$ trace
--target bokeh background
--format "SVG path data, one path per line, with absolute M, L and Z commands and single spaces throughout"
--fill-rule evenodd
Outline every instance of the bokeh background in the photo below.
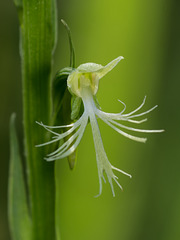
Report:
M 150 1 L 138 0 L 103 0 L 93 0 L 89 1 L 77 0 L 58 1 L 58 44 L 55 52 L 53 69 L 54 73 L 61 68 L 69 65 L 69 49 L 66 31 L 60 22 L 61 17 L 65 19 L 71 28 L 76 52 L 77 67 L 80 63 L 91 62 L 105 64 L 120 55 L 124 56 L 125 60 L 121 61 L 115 69 L 101 80 L 98 94 L 98 98 L 103 110 L 111 112 L 119 111 L 123 108 L 117 99 L 124 101 L 127 105 L 127 110 L 131 111 L 141 103 L 145 95 L 147 96 L 146 109 L 158 104 L 159 108 L 149 114 L 149 121 L 144 123 L 142 127 L 150 129 L 165 129 L 165 133 L 149 135 L 146 144 L 136 143 L 119 135 L 103 123 L 99 122 L 101 132 L 108 157 L 113 165 L 132 174 L 132 180 L 118 172 L 120 182 L 125 190 L 121 192 L 115 185 L 116 197 L 112 197 L 109 184 L 103 184 L 103 194 L 98 198 L 94 198 L 99 188 L 94 148 L 90 126 L 88 126 L 82 141 L 78 149 L 78 160 L 75 170 L 70 171 L 66 160 L 59 160 L 59 178 L 58 191 L 60 196 L 57 210 L 61 236 L 63 240 L 87 240 L 91 239 L 116 240 L 176 240 L 180 239 L 180 112 L 179 108 L 180 86 L 180 0 L 154 0 Z M 10 240 L 7 217 L 7 187 L 9 152 L 9 119 L 12 112 L 17 112 L 17 126 L 19 138 L 23 146 L 21 81 L 19 49 L 19 30 L 16 10 L 11 0 L 5 1 L 0 0 L 0 126 L 0 240 Z

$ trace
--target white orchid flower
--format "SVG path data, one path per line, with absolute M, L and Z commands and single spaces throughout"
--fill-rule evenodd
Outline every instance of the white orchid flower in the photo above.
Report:
M 105 172 L 111 187 L 113 196 L 115 195 L 112 179 L 113 179 L 122 190 L 122 187 L 117 180 L 119 178 L 114 174 L 114 170 L 118 171 L 130 177 L 131 179 L 131 175 L 113 166 L 109 161 L 104 148 L 97 120 L 99 118 L 116 131 L 122 135 L 133 140 L 140 142 L 145 142 L 147 138 L 137 137 L 126 132 L 123 130 L 127 130 L 135 132 L 148 133 L 156 133 L 164 131 L 162 130 L 146 130 L 129 127 L 117 121 L 126 122 L 136 124 L 140 124 L 148 119 L 134 120 L 137 118 L 143 116 L 156 108 L 156 106 L 144 112 L 138 113 L 138 112 L 143 106 L 145 102 L 145 98 L 140 106 L 134 110 L 129 113 L 125 113 L 126 105 L 120 101 L 124 105 L 124 109 L 119 113 L 108 113 L 104 112 L 97 107 L 95 103 L 94 98 L 98 90 L 99 80 L 116 66 L 123 57 L 120 56 L 109 63 L 105 66 L 93 63 L 86 63 L 81 65 L 76 69 L 68 76 L 67 83 L 68 88 L 71 94 L 73 94 L 82 99 L 84 106 L 84 111 L 82 115 L 76 122 L 69 125 L 59 126 L 48 126 L 41 123 L 37 123 L 50 132 L 54 135 L 51 141 L 38 145 L 39 146 L 43 146 L 54 143 L 66 138 L 70 135 L 69 139 L 65 141 L 62 145 L 53 152 L 47 155 L 46 160 L 48 161 L 52 161 L 64 158 L 72 154 L 79 144 L 81 140 L 89 120 L 91 125 L 94 143 L 96 154 L 97 165 L 99 178 L 99 192 L 98 197 L 102 192 L 102 178 L 105 182 L 105 179 L 103 173 Z M 59 134 L 53 130 L 60 128 L 68 128 L 68 130 Z

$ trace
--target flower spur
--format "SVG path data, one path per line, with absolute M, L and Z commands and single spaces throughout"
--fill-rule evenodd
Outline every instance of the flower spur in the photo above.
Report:
M 99 180 L 99 192 L 98 197 L 102 192 L 102 178 L 106 183 L 103 173 L 105 172 L 108 180 L 110 184 L 113 196 L 115 195 L 112 179 L 113 179 L 122 190 L 122 187 L 117 180 L 119 178 L 114 174 L 113 170 L 118 171 L 130 177 L 131 179 L 131 175 L 113 166 L 109 161 L 105 152 L 99 128 L 97 121 L 97 117 L 103 121 L 119 133 L 126 137 L 139 142 L 145 142 L 146 138 L 134 136 L 122 130 L 123 129 L 136 132 L 147 133 L 156 133 L 164 131 L 162 130 L 149 130 L 139 129 L 127 126 L 116 121 L 128 122 L 135 124 L 140 124 L 148 119 L 136 120 L 135 119 L 144 115 L 155 109 L 157 105 L 150 109 L 142 113 L 138 113 L 145 103 L 146 97 L 144 99 L 141 105 L 137 108 L 129 113 L 125 114 L 126 106 L 123 102 L 119 100 L 124 106 L 123 110 L 119 113 L 106 113 L 99 109 L 94 99 L 98 89 L 99 81 L 102 77 L 112 70 L 123 57 L 118 57 L 105 66 L 93 63 L 87 63 L 81 65 L 70 73 L 67 79 L 67 85 L 71 94 L 82 100 L 84 107 L 84 111 L 80 118 L 75 122 L 71 124 L 62 126 L 49 126 L 36 122 L 54 135 L 50 141 L 36 146 L 44 146 L 65 139 L 68 139 L 53 152 L 47 155 L 46 160 L 51 161 L 64 158 L 72 154 L 79 144 L 89 120 L 91 125 L 96 155 L 97 164 Z M 68 128 L 68 130 L 62 133 L 55 132 L 54 129 L 62 129 L 64 128 Z

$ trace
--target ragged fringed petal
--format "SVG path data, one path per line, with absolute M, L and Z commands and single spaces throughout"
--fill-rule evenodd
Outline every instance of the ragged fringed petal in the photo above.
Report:
M 64 158 L 68 156 L 73 153 L 79 144 L 81 140 L 85 130 L 88 120 L 87 116 L 86 118 L 84 118 L 79 129 L 65 142 L 63 148 L 61 148 L 61 145 L 58 151 L 55 155 L 45 158 L 48 161 L 52 161 Z
M 105 176 L 104 178 L 103 172 L 104 173 L 105 173 L 107 177 L 109 183 L 111 187 L 111 192 L 112 190 L 113 197 L 115 197 L 115 193 L 113 183 L 113 179 L 122 191 L 123 189 L 119 182 L 117 181 L 118 177 L 114 174 L 113 170 L 114 170 L 118 171 L 131 178 L 132 176 L 129 174 L 111 165 L 111 164 L 108 159 L 106 154 L 104 148 L 102 149 L 98 149 L 96 152 L 96 157 L 98 170 L 99 182 L 99 193 L 96 197 L 100 196 L 102 192 L 102 178 L 106 184 Z M 97 152 L 98 151 L 100 152 Z
M 145 102 L 146 98 L 147 97 L 145 97 L 141 105 L 134 110 L 129 113 L 125 114 L 124 115 L 125 108 L 126 110 L 126 105 L 122 102 L 124 106 L 124 109 L 119 113 L 107 113 L 102 111 L 98 109 L 95 110 L 97 116 L 108 125 L 116 131 L 122 135 L 128 138 L 138 142 L 146 142 L 147 139 L 146 138 L 134 136 L 121 130 L 121 129 L 125 129 L 129 131 L 131 131 L 143 133 L 159 133 L 165 131 L 163 130 L 153 130 L 141 129 L 127 126 L 116 121 L 125 121 L 137 124 L 139 124 L 144 122 L 148 119 L 136 120 L 132 119 L 135 118 L 140 117 L 154 110 L 157 106 L 157 105 L 148 110 L 145 111 L 141 113 L 137 113 L 143 106 Z
M 67 137 L 71 134 L 73 136 L 71 136 L 61 145 L 53 152 L 48 154 L 46 158 L 45 156 L 45 160 L 49 161 L 53 161 L 59 159 L 64 158 L 68 156 L 75 151 L 80 142 L 87 124 L 88 120 L 88 116 L 85 115 L 85 112 L 78 121 L 73 124 L 62 126 L 49 126 L 45 125 L 42 123 L 37 123 L 45 128 L 46 130 L 55 135 L 56 136 L 52 136 L 52 140 L 42 144 L 36 145 L 38 147 L 45 146 L 55 142 L 61 142 L 59 141 Z M 52 129 L 56 129 L 63 128 L 65 127 L 71 127 L 70 129 L 63 133 L 60 133 L 60 134 L 51 130 Z
M 137 108 L 130 112 L 125 114 L 124 113 L 126 109 L 126 104 L 123 102 L 119 100 L 118 101 L 122 103 L 124 107 L 122 111 L 119 113 L 108 113 L 101 111 L 98 109 L 97 110 L 97 114 L 100 114 L 106 118 L 109 118 L 114 120 L 118 120 L 129 121 L 130 119 L 139 117 L 147 114 L 154 110 L 154 109 L 158 107 L 156 104 L 154 107 L 153 107 L 141 113 L 135 114 L 136 113 L 144 106 L 146 98 L 146 95 L 145 98 L 144 98 L 142 103 Z M 139 121 L 133 120 L 132 120 L 129 122 L 140 123 L 145 121 L 148 119 L 144 119 Z

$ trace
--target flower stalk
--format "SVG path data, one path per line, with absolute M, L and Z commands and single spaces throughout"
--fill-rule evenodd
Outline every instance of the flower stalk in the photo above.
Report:
M 22 77 L 23 99 L 23 115 L 25 152 L 26 170 L 26 174 L 28 189 L 28 202 L 29 216 L 31 224 L 31 240 L 44 240 L 55 239 L 55 191 L 54 168 L 54 164 L 43 161 L 42 156 L 47 153 L 47 149 L 38 149 L 34 147 L 36 143 L 43 140 L 47 142 L 47 136 L 42 134 L 42 130 L 37 125 L 35 121 L 41 119 L 49 124 L 52 111 L 51 104 L 51 82 L 52 56 L 55 45 L 56 35 L 56 0 L 20 0 L 18 1 L 14 0 L 18 10 L 20 25 L 20 50 L 22 65 Z M 20 234 L 17 235 L 12 233 L 12 239 L 25 240 L 16 236 L 23 236 Z M 18 213 L 12 217 L 18 221 L 23 222 Z M 16 232 L 21 232 L 23 229 L 16 229 Z M 18 187 L 17 184 L 13 186 Z

